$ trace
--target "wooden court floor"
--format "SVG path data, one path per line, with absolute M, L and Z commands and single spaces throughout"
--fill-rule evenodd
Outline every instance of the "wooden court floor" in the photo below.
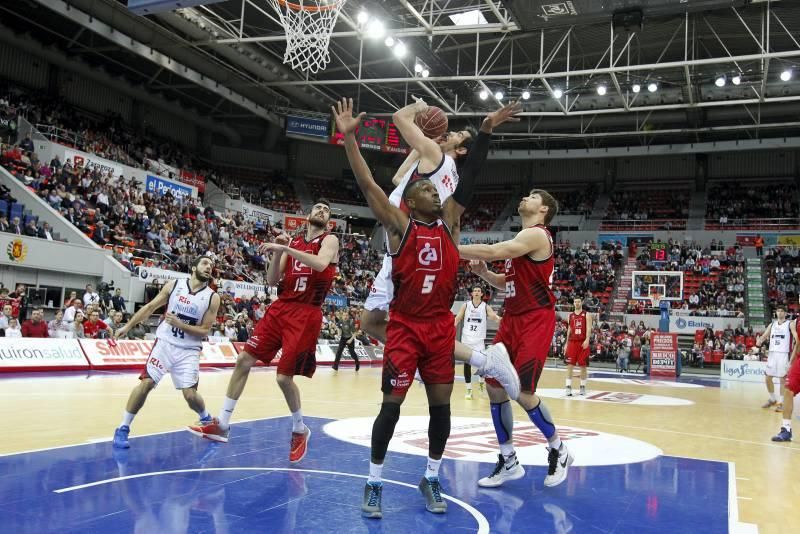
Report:
M 763 384 L 723 383 L 722 387 L 677 388 L 658 385 L 603 382 L 589 379 L 589 392 L 618 392 L 681 398 L 694 404 L 679 406 L 653 406 L 608 402 L 588 402 L 562 398 L 545 399 L 556 423 L 638 439 L 661 448 L 666 455 L 736 463 L 739 521 L 756 524 L 761 533 L 791 532 L 800 521 L 800 447 L 797 442 L 786 444 L 772 443 L 769 438 L 779 430 L 781 414 L 759 408 L 766 398 Z M 137 381 L 135 372 L 46 376 L 0 377 L 0 413 L 8 436 L 0 442 L 0 453 L 9 453 L 110 439 L 119 421 L 128 393 Z M 379 389 L 380 368 L 363 367 L 357 375 L 351 368 L 342 368 L 337 374 L 328 368 L 319 368 L 313 380 L 299 378 L 304 414 L 338 419 L 376 415 L 381 396 Z M 167 378 L 151 395 L 133 425 L 131 435 L 171 431 L 193 421 L 193 415 Z M 232 422 L 287 414 L 284 401 L 276 385 L 274 372 L 261 369 L 252 373 L 244 394 L 238 405 Z M 230 370 L 208 370 L 201 373 L 200 389 L 212 414 L 218 413 L 229 376 Z M 457 381 L 451 406 L 453 416 L 489 418 L 489 402 L 477 395 L 473 400 L 464 400 L 464 382 Z M 414 385 L 403 407 L 402 415 L 428 415 L 424 389 Z M 564 389 L 564 370 L 545 369 L 539 388 Z M 527 416 L 517 405 L 514 418 L 518 421 L 527 421 Z M 800 420 L 795 419 L 796 430 L 800 429 Z

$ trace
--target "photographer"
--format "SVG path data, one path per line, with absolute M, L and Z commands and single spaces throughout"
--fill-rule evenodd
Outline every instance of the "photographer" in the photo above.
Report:
M 87 284 L 85 292 L 82 298 L 84 306 L 91 304 L 100 304 L 100 295 L 94 291 L 92 284 Z

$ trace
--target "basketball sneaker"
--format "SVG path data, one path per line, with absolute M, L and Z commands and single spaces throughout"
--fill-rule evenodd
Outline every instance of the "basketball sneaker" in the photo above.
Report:
M 481 487 L 491 488 L 501 486 L 504 482 L 509 481 L 517 480 L 525 476 L 525 471 L 519 462 L 515 452 L 507 460 L 502 454 L 498 454 L 498 460 L 492 473 L 487 477 L 479 479 L 478 484 Z
M 791 429 L 788 429 L 782 426 L 779 433 L 771 438 L 773 442 L 792 442 L 792 433 Z
M 426 508 L 429 512 L 439 514 L 447 512 L 447 503 L 442 497 L 441 493 L 442 489 L 438 477 L 424 477 L 424 475 L 418 486 L 420 491 L 425 498 L 426 502 Z
M 305 456 L 308 450 L 307 446 L 312 431 L 306 426 L 305 432 L 292 432 L 292 435 L 290 447 L 289 461 L 292 463 L 296 463 L 302 460 Z
M 559 449 L 548 448 L 548 473 L 544 481 L 545 487 L 554 487 L 560 484 L 566 479 L 569 467 L 573 463 L 574 459 L 570 454 L 563 441 Z
M 782 402 L 778 402 L 774 409 L 775 412 L 782 412 L 783 410 L 783 404 Z
M 573 396 L 572 391 L 572 387 L 570 386 L 566 386 L 565 392 L 565 396 L 570 397 L 572 397 Z
M 128 436 L 129 436 L 130 429 L 128 425 L 119 426 L 115 431 L 113 439 L 113 447 L 120 449 L 126 449 L 130 447 Z
M 213 418 L 209 421 L 201 421 L 194 425 L 187 426 L 187 430 L 191 433 L 199 437 L 210 440 L 224 443 L 228 443 L 230 428 L 222 429 L 217 418 Z
M 778 401 L 774 401 L 770 399 L 764 404 L 762 406 L 763 409 L 767 409 L 772 407 L 776 405 Z
M 473 399 L 472 390 L 470 389 L 469 388 L 466 392 L 465 397 L 466 400 L 471 400 Z
M 369 518 L 382 518 L 382 508 L 381 504 L 382 498 L 382 482 L 367 482 L 364 489 L 364 495 L 361 508 L 363 516 Z
M 512 400 L 517 400 L 520 393 L 520 383 L 519 376 L 511 361 L 505 345 L 501 343 L 496 343 L 488 347 L 485 352 L 487 359 L 485 364 L 480 371 L 481 375 L 493 378 L 499 382 Z
M 586 394 L 586 386 L 582 386 L 584 385 L 580 386 L 579 395 L 581 396 L 585 396 Z

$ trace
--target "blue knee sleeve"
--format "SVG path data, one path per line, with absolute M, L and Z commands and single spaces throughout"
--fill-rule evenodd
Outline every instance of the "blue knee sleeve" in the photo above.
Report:
M 510 400 L 502 403 L 491 403 L 491 414 L 499 445 L 500 444 L 506 443 L 512 440 L 513 424 L 513 415 Z
M 555 434 L 556 429 L 549 412 L 541 400 L 535 408 L 527 412 L 530 419 L 546 438 L 550 438 Z

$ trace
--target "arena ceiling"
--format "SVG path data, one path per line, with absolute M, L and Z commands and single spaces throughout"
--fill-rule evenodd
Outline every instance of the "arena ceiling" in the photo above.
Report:
M 525 118 L 499 141 L 515 147 L 589 147 L 736 139 L 797 135 L 800 116 L 800 1 L 691 0 L 575 0 L 562 2 L 535 0 L 348 0 L 338 19 L 330 42 L 330 64 L 315 74 L 295 72 L 283 65 L 286 36 L 267 0 L 230 0 L 140 17 L 128 11 L 124 0 L 22 0 L 0 6 L 3 24 L 150 91 L 180 102 L 198 113 L 244 130 L 264 128 L 264 120 L 277 124 L 285 113 L 325 114 L 334 100 L 345 95 L 357 99 L 359 109 L 375 114 L 388 114 L 417 95 L 446 110 L 453 121 L 476 119 L 510 98 L 523 98 Z M 385 42 L 387 36 L 403 43 L 407 54 L 399 60 Z M 466 13 L 478 19 L 458 25 L 452 17 Z M 789 82 L 780 79 L 784 71 L 793 74 Z M 429 75 L 414 71 L 418 62 Z M 384 33 L 377 31 L 375 20 L 383 25 Z M 359 20 L 362 10 L 370 17 Z

